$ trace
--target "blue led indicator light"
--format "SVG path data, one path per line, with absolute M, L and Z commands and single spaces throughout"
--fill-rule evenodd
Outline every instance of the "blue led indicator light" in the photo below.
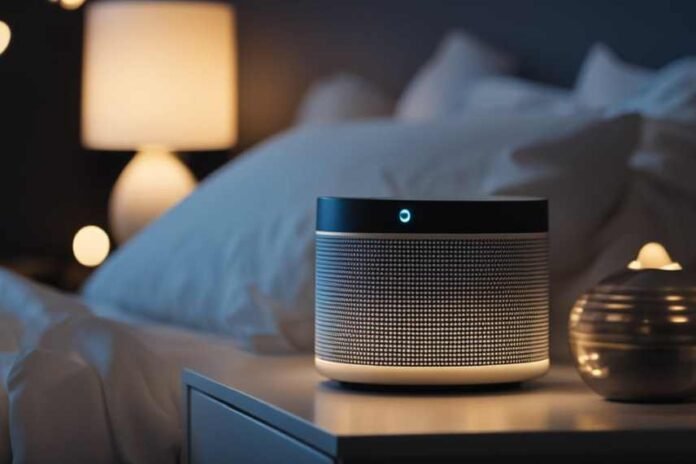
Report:
M 400 222 L 405 223 L 411 222 L 410 221 L 412 216 L 410 210 L 406 209 L 402 209 L 399 213 L 399 218 Z

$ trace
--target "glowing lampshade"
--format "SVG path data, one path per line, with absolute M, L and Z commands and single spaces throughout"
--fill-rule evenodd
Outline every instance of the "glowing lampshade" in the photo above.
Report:
M 195 180 L 185 166 L 172 154 L 171 150 L 189 151 L 227 149 L 237 141 L 237 123 L 236 56 L 234 11 L 230 5 L 215 1 L 152 1 L 105 1 L 88 4 L 86 15 L 84 49 L 82 111 L 82 142 L 88 148 L 108 150 L 139 150 L 138 154 L 126 168 L 117 182 L 110 201 L 110 218 L 112 231 L 117 241 L 123 242 L 191 192 L 195 186 Z
M 109 253 L 110 249 L 110 243 L 108 235 L 100 228 L 96 226 L 85 226 L 77 232 L 73 240 L 73 252 L 76 259 L 80 264 L 89 267 L 95 267 L 102 263 Z
M 11 30 L 9 26 L 4 22 L 0 20 L 0 55 L 6 50 L 9 45 L 11 38 Z
M 154 144 L 178 151 L 226 149 L 236 142 L 236 73 L 234 21 L 232 6 L 218 2 L 156 1 L 104 1 L 89 4 L 86 11 L 83 72 L 82 139 L 85 146 L 92 149 L 131 150 Z

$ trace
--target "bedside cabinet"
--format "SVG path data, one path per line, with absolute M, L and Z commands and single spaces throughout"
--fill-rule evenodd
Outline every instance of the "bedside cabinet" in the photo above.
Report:
M 508 388 L 424 389 L 349 388 L 322 378 L 314 371 L 311 357 L 294 356 L 286 357 L 252 356 L 224 372 L 204 371 L 186 371 L 183 376 L 186 406 L 186 456 L 190 464 L 230 464 L 423 463 L 511 463 L 521 459 L 537 463 L 562 463 L 566 459 L 581 457 L 593 464 L 624 462 L 696 462 L 696 403 L 662 405 L 610 403 L 590 392 L 571 367 L 554 367 L 545 378 Z

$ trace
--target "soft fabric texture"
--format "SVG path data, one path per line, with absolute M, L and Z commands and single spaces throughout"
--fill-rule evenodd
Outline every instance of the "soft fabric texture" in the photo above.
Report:
M 342 73 L 332 76 L 312 84 L 301 102 L 296 119 L 296 125 L 311 125 L 337 123 L 343 121 L 390 116 L 393 110 L 394 102 L 372 83 L 361 77 L 355 75 Z
M 585 253 L 573 253 L 568 251 L 584 247 L 588 238 L 600 227 L 607 216 L 620 201 L 628 178 L 627 164 L 638 143 L 640 136 L 640 118 L 629 115 L 609 121 L 597 120 L 579 129 L 571 131 L 563 137 L 557 137 L 514 148 L 497 158 L 493 168 L 494 174 L 487 177 L 483 184 L 484 193 L 495 195 L 521 195 L 538 194 L 549 198 L 550 229 L 552 233 L 551 256 L 564 258 L 552 260 L 551 272 L 560 275 L 581 268 L 590 255 Z
M 663 68 L 646 88 L 637 96 L 621 103 L 610 109 L 609 114 L 618 114 L 633 112 L 643 114 L 644 120 L 641 143 L 631 161 L 632 169 L 686 198 L 696 199 L 696 184 L 693 177 L 696 172 L 696 58 L 686 58 L 677 61 Z M 693 229 L 682 228 L 687 232 Z
M 482 77 L 499 74 L 513 73 L 516 62 L 506 54 L 461 31 L 455 31 L 448 34 L 439 46 L 434 55 L 416 74 L 404 91 L 397 104 L 396 115 L 399 119 L 411 121 L 422 121 L 441 118 L 456 112 L 464 104 L 472 84 Z
M 570 90 L 549 86 L 518 78 L 503 76 L 495 76 L 482 79 L 473 84 L 459 113 L 463 114 L 487 111 L 496 112 L 535 113 L 548 112 L 556 114 L 569 114 L 579 109 Z
M 629 99 L 622 101 L 609 109 L 609 114 L 618 114 L 632 112 L 640 113 L 648 118 L 668 120 L 685 124 L 696 124 L 696 58 L 691 57 L 679 60 L 661 69 L 649 83 L 644 87 L 640 93 Z
M 651 120 L 644 123 L 643 138 L 640 148 L 632 160 L 631 165 L 633 169 L 670 186 L 674 190 L 689 198 L 696 199 L 696 123 L 689 124 L 665 120 Z
M 38 452 L 38 446 L 31 447 L 31 436 L 27 436 L 23 426 L 9 434 L 10 427 L 13 423 L 10 416 L 17 413 L 17 409 L 14 405 L 15 394 L 12 382 L 13 372 L 24 352 L 34 349 L 44 332 L 53 326 L 73 317 L 79 318 L 88 313 L 86 306 L 76 297 L 61 294 L 50 289 L 33 283 L 10 272 L 0 268 L 0 463 L 21 462 L 43 462 L 40 460 L 30 459 L 31 448 Z M 41 421 L 46 413 L 38 405 L 28 413 L 27 421 Z M 24 447 L 11 446 L 11 436 L 14 440 L 24 443 Z M 45 397 L 58 403 L 60 398 Z M 69 373 L 62 375 L 63 380 L 69 377 Z M 47 375 L 47 371 L 42 371 L 40 375 Z
M 591 108 L 604 108 L 636 95 L 649 83 L 654 74 L 654 71 L 623 62 L 616 55 L 608 46 L 600 43 L 595 45 L 590 49 L 581 66 L 575 89 L 576 98 L 581 104 Z
M 481 115 L 447 123 L 413 125 L 385 121 L 297 130 L 267 142 L 214 174 L 190 197 L 117 251 L 90 279 L 83 293 L 94 304 L 122 309 L 142 316 L 231 335 L 245 348 L 262 351 L 312 350 L 313 342 L 314 215 L 316 198 L 321 195 L 418 199 L 461 199 L 484 192 L 502 192 L 509 188 L 526 195 L 551 195 L 552 211 L 583 207 L 577 215 L 569 214 L 552 242 L 573 243 L 573 247 L 552 256 L 554 269 L 569 270 L 563 263 L 580 263 L 589 259 L 582 245 L 616 201 L 618 187 L 603 195 L 592 195 L 593 203 L 581 201 L 590 185 L 623 185 L 624 173 L 621 167 L 636 136 L 627 118 L 596 123 L 584 132 L 580 131 L 597 118 L 593 113 L 561 117 L 554 115 Z
M 2 352 L 0 355 L 0 464 L 11 464 L 12 460 L 12 456 L 9 429 L 10 431 L 9 416 L 9 400 L 7 392 L 7 386 L 6 382 L 7 376 L 13 364 L 16 357 L 13 353 Z M 7 332 L 3 332 L 0 336 L 0 340 L 6 337 Z
M 694 178 L 696 171 L 696 119 L 688 122 L 663 119 L 644 121 L 641 143 L 629 164 L 636 177 L 642 180 L 639 191 L 641 203 L 652 211 L 652 222 L 642 231 L 649 230 L 653 231 L 653 240 L 670 244 L 670 251 L 673 257 L 684 265 L 696 261 L 696 251 L 694 245 L 694 231 L 696 231 L 696 221 L 692 214 L 686 213 L 696 203 L 696 185 Z
M 76 297 L 62 294 L 0 269 L 0 317 L 3 322 L 0 343 L 4 348 L 0 353 L 0 463 L 47 464 L 79 463 L 102 464 L 126 463 L 141 464 L 173 464 L 181 462 L 184 434 L 181 372 L 183 368 L 207 369 L 212 364 L 224 372 L 246 361 L 245 355 L 237 351 L 229 341 L 139 323 L 134 324 L 97 317 L 91 309 Z

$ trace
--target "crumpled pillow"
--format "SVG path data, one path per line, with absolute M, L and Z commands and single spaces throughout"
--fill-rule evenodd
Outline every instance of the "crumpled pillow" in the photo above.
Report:
M 312 125 L 329 124 L 346 121 L 391 116 L 395 103 L 375 85 L 364 78 L 353 74 L 341 73 L 329 77 L 312 84 L 303 99 L 297 113 L 296 120 L 296 125 Z
M 599 43 L 592 46 L 581 66 L 576 83 L 575 96 L 579 103 L 589 108 L 605 108 L 638 94 L 651 80 L 654 75 L 654 71 L 623 62 L 616 55 L 607 45 Z
M 511 74 L 516 69 L 516 63 L 513 58 L 478 39 L 461 31 L 452 31 L 444 38 L 433 56 L 417 73 L 408 85 L 397 103 L 396 118 L 408 121 L 424 121 L 445 117 L 457 112 L 465 104 L 468 93 L 473 83 L 484 77 L 494 75 Z

